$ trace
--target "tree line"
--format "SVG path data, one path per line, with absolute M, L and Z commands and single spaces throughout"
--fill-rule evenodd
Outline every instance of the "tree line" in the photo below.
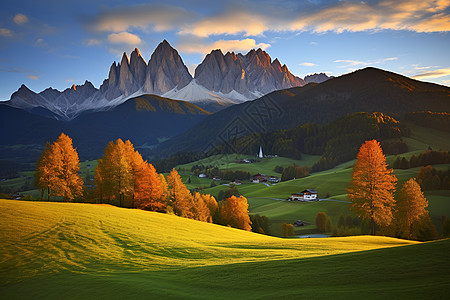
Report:
M 450 163 L 450 151 L 435 151 L 429 148 L 427 151 L 418 155 L 413 155 L 408 159 L 404 157 L 398 155 L 393 163 L 393 169 L 406 169 L 436 164 L 445 164 Z
M 215 177 L 220 178 L 224 180 L 236 180 L 234 179 L 243 180 L 247 180 L 250 178 L 250 174 L 248 171 L 240 170 L 220 170 L 217 166 L 207 165 L 209 166 L 199 165 L 197 164 L 191 167 L 191 173 L 192 171 L 195 176 L 197 176 L 201 174 L 205 174 L 207 178 L 211 178 Z
M 217 147 L 216 151 L 223 153 L 233 153 L 237 149 L 241 149 L 240 145 L 246 145 L 242 150 L 244 154 L 256 154 L 261 144 L 265 153 L 277 155 L 295 159 L 301 159 L 301 153 L 316 155 L 322 155 L 322 159 L 311 167 L 311 171 L 315 172 L 335 167 L 338 164 L 353 159 L 357 153 L 360 145 L 367 140 L 376 139 L 382 141 L 382 147 L 387 154 L 400 154 L 408 151 L 408 147 L 401 138 L 410 136 L 410 130 L 405 126 L 393 118 L 378 112 L 361 112 L 350 114 L 341 119 L 322 125 L 315 123 L 308 123 L 301 126 L 289 129 L 278 130 L 267 133 L 256 133 L 240 138 Z
M 423 127 L 431 128 L 443 131 L 450 132 L 450 113 L 446 112 L 440 112 L 422 111 L 420 112 L 412 112 L 405 115 L 406 120 Z
M 99 159 L 95 172 L 95 188 L 93 192 L 94 201 L 98 203 L 106 203 L 120 206 L 173 214 L 190 219 L 219 224 L 250 231 L 252 223 L 248 214 L 248 205 L 246 197 L 233 195 L 218 203 L 214 197 L 208 194 L 191 193 L 182 181 L 178 172 L 174 169 L 166 176 L 157 173 L 153 165 L 145 161 L 129 140 L 124 142 L 120 138 L 114 142 L 109 142 L 104 151 L 103 157 Z M 65 201 L 72 201 L 76 198 L 83 197 L 83 179 L 79 176 L 80 166 L 77 152 L 73 147 L 71 138 L 62 133 L 54 143 L 48 143 L 37 164 L 35 176 L 36 185 L 41 189 L 41 201 L 46 190 L 49 201 L 51 196 L 60 196 Z

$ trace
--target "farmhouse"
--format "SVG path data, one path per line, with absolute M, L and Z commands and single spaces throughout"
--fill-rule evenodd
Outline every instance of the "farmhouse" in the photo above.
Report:
M 281 180 L 277 177 L 275 176 L 270 176 L 269 179 L 270 182 L 273 183 L 277 183 Z
M 263 174 L 258 173 L 258 174 L 252 176 L 252 179 L 253 183 L 259 183 L 268 181 L 268 176 L 267 176 Z
M 311 189 L 307 189 L 299 193 L 293 193 L 290 198 L 287 199 L 290 201 L 313 201 L 318 200 L 318 196 L 316 191 Z

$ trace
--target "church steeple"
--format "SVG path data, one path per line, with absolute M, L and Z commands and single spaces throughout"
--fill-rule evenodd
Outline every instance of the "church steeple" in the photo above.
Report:
M 260 146 L 258 157 L 261 158 L 265 157 L 263 155 L 262 146 Z

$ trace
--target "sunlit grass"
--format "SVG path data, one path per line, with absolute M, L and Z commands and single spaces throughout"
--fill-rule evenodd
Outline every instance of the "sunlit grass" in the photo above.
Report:
M 367 291 L 392 292 L 402 295 L 410 289 L 420 291 L 414 295 L 424 295 L 430 292 L 430 287 L 417 288 L 418 278 L 428 284 L 432 281 L 439 292 L 448 285 L 448 261 L 442 261 L 450 242 L 425 244 L 384 237 L 365 236 L 341 238 L 311 239 L 282 239 L 182 218 L 176 216 L 103 205 L 14 201 L 0 199 L 0 293 L 7 298 L 71 298 L 133 298 L 137 297 L 223 299 L 238 298 L 329 297 L 339 291 L 340 295 L 365 295 Z M 297 276 L 304 277 L 300 285 Z

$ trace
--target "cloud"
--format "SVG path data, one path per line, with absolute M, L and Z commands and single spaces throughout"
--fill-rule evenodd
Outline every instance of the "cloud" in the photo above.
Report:
M 12 30 L 5 28 L 0 28 L 0 36 L 11 37 L 15 34 L 14 33 Z
M 113 33 L 108 35 L 108 41 L 113 44 L 120 44 L 137 45 L 141 44 L 141 40 L 137 35 L 126 32 L 121 32 L 119 33 Z
M 316 3 L 298 2 L 289 6 L 280 4 L 276 7 L 247 1 L 247 7 L 242 4 L 233 6 L 225 12 L 203 18 L 197 21 L 190 22 L 181 27 L 179 34 L 188 34 L 203 37 L 226 34 L 233 35 L 242 33 L 246 36 L 254 36 L 263 35 L 266 31 L 279 32 L 283 31 L 300 32 L 307 31 L 319 33 L 332 31 L 339 33 L 347 31 L 351 32 L 389 30 L 406 30 L 418 32 L 433 32 L 450 31 L 450 16 L 448 12 L 450 5 L 450 0 L 384 0 L 380 1 L 323 1 Z
M 383 64 L 387 62 L 396 60 L 399 58 L 395 57 L 391 57 L 387 58 L 379 59 L 366 61 L 350 60 L 345 59 L 343 60 L 334 60 L 333 63 L 337 63 L 342 65 L 338 67 L 345 68 L 357 67 L 366 66 L 371 66 L 376 65 Z
M 39 47 L 44 47 L 44 48 L 48 47 L 48 43 L 42 38 L 38 38 L 35 42 L 35 45 Z
M 38 80 L 39 78 L 39 72 L 38 72 L 24 68 L 19 67 L 15 67 L 1 66 L 0 64 L 0 72 L 13 73 L 21 73 L 26 74 L 27 77 L 33 80 Z
M 90 38 L 92 39 L 88 39 L 84 41 L 84 44 L 88 46 L 98 46 L 102 44 L 103 43 L 102 40 L 98 39 Z
M 13 20 L 16 24 L 20 25 L 24 24 L 28 22 L 28 17 L 26 15 L 22 14 L 19 13 L 14 16 Z
M 422 73 L 411 77 L 411 78 L 419 80 L 431 78 L 437 78 L 446 76 L 450 75 L 450 68 L 441 68 L 443 69 L 439 69 L 428 71 L 426 71 Z
M 0 64 L 0 72 L 17 73 L 35 73 L 37 72 L 28 69 L 17 67 L 13 67 L 1 66 Z
M 126 7 L 119 7 L 112 9 L 108 9 L 99 14 L 95 19 L 90 21 L 89 27 L 95 31 L 110 32 L 121 32 L 129 30 L 131 28 L 137 28 L 145 30 L 152 29 L 158 32 L 166 31 L 180 26 L 189 20 L 194 16 L 194 13 L 188 11 L 183 8 L 174 6 L 154 4 L 145 4 Z
M 216 16 L 208 17 L 194 24 L 190 24 L 181 29 L 179 33 L 182 34 L 192 34 L 201 37 L 207 37 L 211 35 L 230 34 L 234 34 L 243 33 L 247 36 L 251 36 L 260 35 L 269 29 L 270 24 L 266 16 L 251 13 L 237 10 L 230 10 L 222 14 Z
M 206 54 L 216 49 L 221 49 L 223 53 L 230 52 L 246 52 L 254 48 L 260 48 L 264 50 L 270 46 L 270 44 L 260 43 L 258 45 L 254 39 L 232 40 L 220 40 L 210 43 L 202 43 L 195 39 L 190 40 L 190 42 L 188 38 L 177 45 L 177 49 L 181 52 L 186 53 L 195 53 Z
M 308 62 L 305 62 L 301 63 L 298 65 L 310 67 L 315 66 L 316 66 L 316 64 Z
M 39 78 L 39 76 L 37 75 L 27 75 L 27 77 L 33 80 L 38 80 Z

